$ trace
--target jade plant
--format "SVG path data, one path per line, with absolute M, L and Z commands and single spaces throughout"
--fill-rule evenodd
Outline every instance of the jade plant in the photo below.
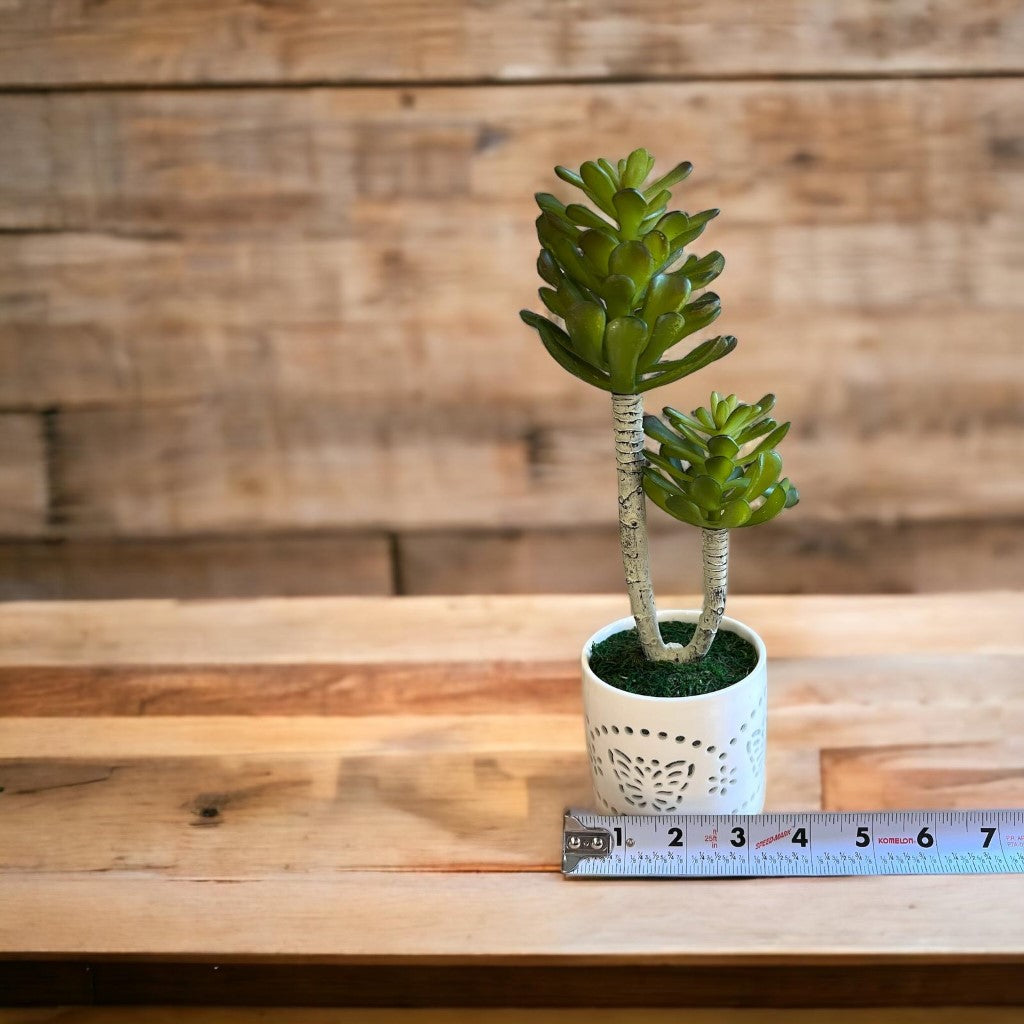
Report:
M 684 161 L 648 184 L 654 158 L 642 147 L 615 164 L 603 158 L 586 162 L 576 171 L 556 166 L 557 177 L 580 190 L 588 201 L 565 204 L 550 193 L 537 193 L 538 272 L 545 283 L 539 293 L 544 306 L 563 323 L 524 309 L 521 319 L 537 331 L 546 350 L 568 373 L 611 394 L 617 469 L 620 543 L 630 604 L 642 650 L 650 661 L 694 662 L 706 656 L 726 608 L 729 530 L 765 523 L 798 501 L 798 491 L 781 473 L 782 461 L 775 448 L 790 427 L 771 418 L 772 394 L 751 405 L 712 392 L 710 404 L 686 414 L 666 407 L 663 420 L 643 413 L 643 393 L 690 375 L 733 351 L 738 341 L 728 334 L 704 340 L 680 355 L 669 352 L 716 320 L 722 308 L 718 295 L 705 290 L 724 270 L 724 257 L 717 250 L 700 257 L 688 250 L 719 211 L 711 208 L 694 214 L 669 209 L 672 188 L 688 178 L 693 166 Z M 685 645 L 665 643 L 659 629 L 651 579 L 644 494 L 671 516 L 702 530 L 703 606 L 693 638 Z M 645 434 L 657 443 L 657 451 L 645 450 Z

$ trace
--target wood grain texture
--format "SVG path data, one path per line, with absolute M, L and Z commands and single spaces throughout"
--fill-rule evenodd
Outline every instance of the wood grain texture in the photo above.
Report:
M 678 1010 L 589 1008 L 581 1009 L 394 1009 L 332 1009 L 273 1007 L 107 1007 L 78 1007 L 7 1009 L 0 1008 L 0 1024 L 479 1024 L 675 1024 L 679 1018 Z M 913 1008 L 875 1007 L 869 1010 L 840 1008 L 818 1009 L 688 1009 L 686 1016 L 688 1024 L 865 1024 L 1003 1024 L 1018 1024 L 1018 1011 L 1012 1007 L 977 1007 Z
M 0 597 L 5 600 L 235 597 L 358 594 L 437 594 L 578 593 L 613 592 L 623 585 L 618 540 L 611 526 L 555 530 L 410 531 L 392 539 L 384 535 L 329 531 L 302 534 L 240 535 L 231 538 L 61 539 L 0 542 Z M 1024 536 L 1016 521 L 875 523 L 808 522 L 800 515 L 783 518 L 766 531 L 738 530 L 731 538 L 730 593 L 891 593 L 1012 588 L 1024 577 Z M 652 510 L 651 542 L 657 583 L 675 588 L 700 579 L 696 539 Z
M 0 534 L 19 536 L 37 535 L 47 531 L 50 500 L 49 488 L 50 484 L 45 435 L 46 429 L 45 418 L 30 413 L 0 413 Z
M 985 0 L 966 5 L 949 2 L 887 6 L 860 0 L 837 7 L 826 0 L 780 0 L 748 6 L 735 1 L 713 5 L 644 0 L 625 11 L 610 0 L 592 3 L 581 13 L 565 4 L 475 4 L 468 0 L 420 1 L 361 8 L 328 0 L 293 5 L 256 7 L 237 0 L 211 8 L 195 1 L 172 3 L 167 0 L 101 5 L 20 0 L 8 9 L 0 36 L 0 82 L 6 84 L 149 83 L 156 82 L 456 80 L 616 77 L 690 77 L 702 75 L 1020 71 L 1024 34 L 1019 6 L 1007 0 Z
M 1020 1003 L 1024 937 L 1012 877 L 819 879 L 592 886 L 559 878 L 559 824 L 565 803 L 589 802 L 574 653 L 582 636 L 620 612 L 623 599 L 606 597 L 350 598 L 261 601 L 29 603 L 0 606 L 0 905 L 0 979 L 20 1001 L 40 1003 L 44 960 L 65 972 L 60 990 L 68 1000 L 269 1003 L 284 990 L 296 1002 L 580 1005 L 588 996 L 605 1005 L 809 1004 Z M 758 626 L 772 651 L 768 744 L 769 808 L 904 807 L 956 799 L 957 807 L 1017 801 L 1024 724 L 1022 595 L 985 593 L 977 601 L 990 612 L 982 628 L 964 628 L 962 596 L 737 598 L 729 610 Z M 885 926 L 852 908 L 886 906 Z
M 554 873 L 488 872 L 479 873 L 354 872 L 328 877 L 246 879 L 223 883 L 128 874 L 121 877 L 17 872 L 0 877 L 0 895 L 11 912 L 0 923 L 0 952 L 123 955 L 127 944 L 156 956 L 265 957 L 287 953 L 307 959 L 390 959 L 411 957 L 464 962 L 490 957 L 524 960 L 537 957 L 560 965 L 655 961 L 664 964 L 750 964 L 798 959 L 803 963 L 969 960 L 1019 958 L 1024 935 L 1016 905 L 1020 882 L 1012 876 L 987 876 L 982 887 L 957 885 L 942 877 L 767 880 L 734 885 L 698 880 L 668 894 L 664 883 L 640 880 L 621 886 L 575 886 Z M 884 934 L 849 913 L 851 898 L 862 906 L 887 906 Z M 624 945 L 618 922 L 637 918 L 645 922 Z M 487 919 L 500 906 L 504 927 L 487 927 Z M 106 914 L 120 923 L 116 934 L 109 928 Z M 467 951 L 467 923 L 476 948 Z M 89 912 L 101 904 L 106 915 Z M 687 928 L 678 926 L 685 911 Z
M 1021 992 L 1013 959 L 960 964 L 930 963 L 819 965 L 663 965 L 539 966 L 535 964 L 417 965 L 310 963 L 305 964 L 223 963 L 166 960 L 155 963 L 117 960 L 86 963 L 95 1002 L 102 1005 L 132 1003 L 214 1006 L 278 1002 L 286 990 L 293 1002 L 307 1006 L 383 1006 L 400 1000 L 404 1006 L 486 1007 L 511 1005 L 537 1007 L 624 1006 L 679 1007 L 728 1005 L 749 1007 L 754 1002 L 786 1007 L 816 1005 L 826 991 L 830 1002 L 850 1006 L 927 1006 L 968 1005 L 982 992 L 987 1006 L 1019 1005 Z M 0 981 L 14 981 L 16 999 L 28 969 L 44 975 L 48 961 L 0 961 Z
M 891 801 L 928 809 L 995 807 L 1015 808 L 1024 804 L 1024 748 L 1016 738 L 1008 734 L 1000 744 L 973 743 L 965 736 L 956 741 L 865 749 L 855 747 L 822 753 L 823 807 L 836 810 L 852 809 L 850 801 L 890 810 Z
M 548 167 L 665 132 L 666 110 L 685 130 L 698 171 L 686 201 L 726 208 L 707 240 L 729 254 L 722 327 L 741 336 L 741 356 L 715 369 L 712 384 L 750 396 L 776 386 L 782 411 L 798 424 L 787 444 L 787 466 L 805 496 L 799 515 L 835 522 L 1019 519 L 1024 495 L 1018 457 L 1022 398 L 1017 369 L 1021 308 L 1013 274 L 1020 252 L 1021 117 L 1013 79 L 951 82 L 795 82 L 449 89 L 320 89 L 18 95 L 1 100 L 12 140 L 0 186 L 2 222 L 18 231 L 0 238 L 5 314 L 0 330 L 3 402 L 50 409 L 54 508 L 62 536 L 163 536 L 296 529 L 478 529 L 610 524 L 614 515 L 607 400 L 559 372 L 509 312 L 533 301 L 531 189 L 550 186 Z M 983 461 L 989 469 L 962 487 L 943 468 Z M 685 381 L 658 398 L 690 407 L 701 393 Z
M 768 530 L 738 530 L 731 533 L 730 593 L 789 593 L 812 592 L 867 593 L 970 590 L 1017 586 L 1024 577 L 1024 536 L 1018 522 L 926 522 L 898 523 L 806 521 L 801 513 L 775 521 Z M 612 592 L 622 586 L 623 570 L 616 531 L 611 526 L 555 530 L 453 531 L 411 531 L 398 536 L 397 567 L 404 594 L 500 593 L 579 593 Z M 665 587 L 695 586 L 700 579 L 698 535 L 676 526 L 652 508 L 649 516 L 651 556 L 656 582 Z
M 204 598 L 237 597 L 263 593 L 282 596 L 322 594 L 390 594 L 394 588 L 390 538 L 382 534 L 341 533 L 324 537 L 287 535 L 210 538 L 182 538 L 66 541 L 62 539 L 0 543 L 0 562 L 5 567 L 0 578 L 0 600 L 78 599 L 106 599 L 152 597 Z
M 576 659 L 585 640 L 600 627 L 629 613 L 624 595 L 486 597 L 308 598 L 181 602 L 168 600 L 92 602 L 13 602 L 0 606 L 0 650 L 4 667 L 60 666 L 260 664 L 293 665 L 300 654 L 302 663 L 360 665 L 400 660 L 405 664 L 438 664 L 440 650 L 444 661 L 463 664 L 507 659 L 526 662 Z M 729 600 L 728 613 L 757 629 L 774 658 L 923 654 L 1018 655 L 1024 652 L 1024 638 L 1018 626 L 1024 617 L 1024 594 L 992 591 L 967 598 L 957 594 L 901 596 L 738 596 Z M 694 608 L 696 597 L 661 594 L 661 608 Z M 985 610 L 977 620 L 966 613 L 968 606 Z

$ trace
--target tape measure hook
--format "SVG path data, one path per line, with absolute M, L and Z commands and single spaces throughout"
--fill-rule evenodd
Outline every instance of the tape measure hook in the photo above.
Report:
M 563 872 L 572 872 L 583 858 L 603 858 L 610 857 L 612 853 L 612 832 L 606 828 L 585 826 L 571 811 L 566 811 L 563 820 Z

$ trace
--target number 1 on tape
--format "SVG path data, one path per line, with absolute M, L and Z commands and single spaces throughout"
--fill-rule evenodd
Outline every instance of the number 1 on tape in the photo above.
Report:
M 736 815 L 605 816 L 583 811 L 566 811 L 563 824 L 563 873 L 568 877 L 671 877 L 675 878 L 1024 873 L 1024 811 L 915 811 L 850 813 L 806 812 Z

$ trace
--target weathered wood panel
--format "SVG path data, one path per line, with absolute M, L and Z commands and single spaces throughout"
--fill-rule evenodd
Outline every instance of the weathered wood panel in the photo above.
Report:
M 1008 732 L 1006 740 L 998 744 L 970 742 L 964 739 L 946 744 L 914 744 L 833 750 L 822 752 L 822 807 L 831 810 L 857 810 L 867 807 L 884 810 L 912 807 L 928 809 L 1018 808 L 1024 801 L 1024 746 Z
M 541 451 L 528 424 L 509 436 L 479 408 L 480 428 L 453 433 L 436 406 L 442 422 L 400 430 L 357 422 L 358 413 L 342 403 L 294 400 L 270 409 L 242 399 L 213 404 L 70 412 L 60 418 L 62 516 L 68 533 L 138 535 L 343 525 L 369 529 L 468 528 L 484 523 L 499 527 L 589 525 L 614 522 L 613 463 L 608 454 L 610 432 L 602 419 L 593 426 L 556 422 L 540 433 Z M 963 515 L 1010 517 L 1019 514 L 1024 495 L 1017 431 L 1007 428 L 964 435 L 899 431 L 899 445 L 889 435 L 809 437 L 806 426 L 786 441 L 787 470 L 799 484 L 805 505 L 796 515 L 884 519 L 957 518 Z M 948 466 L 984 464 L 990 468 L 965 491 L 942 475 Z
M 94 998 L 199 999 L 210 1001 L 267 1001 L 290 987 L 311 1001 L 415 1001 L 443 989 L 455 1002 L 521 1002 L 509 971 L 547 971 L 541 1001 L 552 1002 L 558 978 L 611 1004 L 635 1003 L 638 973 L 655 1002 L 706 1002 L 770 991 L 777 1002 L 846 1000 L 888 1001 L 1020 999 L 1021 926 L 1012 877 L 984 877 L 967 887 L 939 878 L 692 882 L 681 904 L 659 882 L 604 888 L 599 896 L 557 877 L 559 810 L 586 783 L 578 709 L 556 708 L 571 682 L 565 639 L 584 623 L 616 614 L 620 599 L 349 599 L 8 605 L 0 609 L 0 691 L 26 666 L 33 667 L 35 704 L 0 717 L 0 804 L 13 827 L 0 832 L 0 898 L 8 912 L 0 920 L 1 974 L 39 1001 L 37 961 L 81 959 L 95 969 Z M 970 788 L 974 799 L 1000 803 L 1017 792 L 1024 705 L 1020 682 L 1022 596 L 987 593 L 978 598 L 990 613 L 983 624 L 966 623 L 957 597 L 736 599 L 734 611 L 758 626 L 773 651 L 769 747 L 770 807 L 817 808 L 829 800 L 865 808 L 888 776 L 884 807 L 917 805 L 922 787 Z M 274 666 L 290 666 L 280 700 L 309 702 L 331 669 L 355 673 L 344 714 L 251 715 L 224 673 L 270 686 Z M 162 672 L 172 715 L 118 706 L 131 671 Z M 396 714 L 394 681 L 416 664 L 422 700 Z M 53 683 L 63 673 L 92 673 L 93 710 Z M 389 989 L 345 988 L 346 972 L 390 970 Z M 558 694 L 554 701 L 520 683 L 532 666 Z M 456 707 L 474 667 L 485 670 L 469 709 Z M 477 970 L 467 992 L 446 971 Z M 856 909 L 886 905 L 885 927 Z M 307 672 L 308 691 L 295 691 L 296 672 Z M 396 973 L 423 971 L 419 983 Z M 566 673 L 550 677 L 553 657 Z
M 110 1007 L 68 1006 L 19 1010 L 0 1008 L 0 1024 L 627 1024 L 677 1024 L 679 1009 L 610 1009 L 606 1008 L 566 1009 L 541 1008 L 489 1010 L 480 1006 L 472 1009 L 373 1009 L 257 1007 L 247 1008 L 201 1007 Z M 1019 1012 L 1013 1007 L 932 1007 L 927 1010 L 877 1006 L 869 1009 L 779 1009 L 686 1008 L 686 1024 L 1018 1024 Z
M 746 5 L 736 0 L 715 4 L 643 0 L 627 7 L 605 0 L 577 8 L 564 3 L 530 4 L 416 0 L 360 6 L 329 0 L 283 5 L 157 1 L 93 4 L 55 0 L 18 0 L 7 7 L 0 35 L 0 81 L 7 84 L 148 83 L 154 82 L 455 80 L 614 77 L 680 77 L 755 74 L 832 74 L 844 72 L 959 72 L 1020 70 L 1024 39 L 1024 18 L 1013 0 L 887 4 L 856 0 L 837 5 L 826 0 L 779 0 Z
M 408 597 L 397 600 L 366 598 L 304 598 L 183 602 L 160 600 L 122 602 L 18 602 L 0 606 L 0 651 L 6 667 L 61 666 L 259 664 L 294 665 L 298 651 L 304 664 L 361 665 L 392 661 L 399 655 L 404 665 L 437 664 L 441 637 L 446 662 L 549 661 L 575 657 L 586 638 L 600 626 L 628 614 L 628 601 L 622 593 L 611 596 Z M 967 615 L 967 598 L 954 594 L 903 596 L 737 596 L 729 602 L 729 614 L 756 627 L 774 658 L 829 657 L 918 654 L 1024 655 L 1024 636 L 1019 628 L 1024 612 L 1024 593 L 993 592 L 971 598 L 972 606 L 984 608 L 984 617 Z M 692 608 L 693 595 L 662 593 L 662 607 Z
M 30 600 L 74 597 L 108 599 L 131 597 L 219 598 L 273 593 L 283 596 L 325 594 L 390 594 L 394 588 L 390 540 L 382 534 L 343 534 L 325 536 L 264 536 L 236 538 L 66 541 L 62 539 L 0 543 L 0 600 Z
M 36 535 L 46 531 L 49 512 L 49 480 L 45 434 L 47 430 L 46 418 L 40 415 L 0 412 L 0 534 L 15 535 Z
M 730 593 L 791 593 L 808 592 L 871 593 L 1016 588 L 1024 578 L 1024 534 L 1018 521 L 909 523 L 808 521 L 799 513 L 778 520 L 765 530 L 734 530 L 731 540 Z M 622 567 L 617 532 L 612 526 L 541 531 L 412 531 L 397 538 L 397 577 L 407 594 L 484 593 L 578 593 L 613 592 L 622 586 Z M 700 554 L 696 531 L 675 524 L 651 510 L 651 554 L 657 585 L 677 590 L 700 585 Z
M 8 97 L 14 168 L 0 196 L 10 226 L 45 230 L 0 238 L 5 267 L 0 348 L 3 401 L 52 409 L 55 514 L 69 533 L 126 536 L 301 528 L 407 529 L 548 526 L 612 522 L 606 401 L 554 368 L 513 313 L 533 292 L 530 187 L 547 187 L 550 164 L 622 147 L 621 139 L 663 137 L 668 109 L 685 129 L 699 168 L 692 203 L 720 202 L 727 212 L 708 240 L 730 254 L 722 326 L 744 339 L 737 357 L 657 399 L 690 406 L 711 384 L 753 395 L 773 386 L 797 427 L 786 451 L 806 501 L 797 515 L 833 521 L 1014 518 L 1024 507 L 1018 452 L 1022 411 L 1019 366 L 1020 290 L 1011 286 L 1020 252 L 1021 113 L 1015 81 L 737 84 L 451 90 L 283 90 Z M 963 487 L 948 468 L 982 463 L 987 469 Z

